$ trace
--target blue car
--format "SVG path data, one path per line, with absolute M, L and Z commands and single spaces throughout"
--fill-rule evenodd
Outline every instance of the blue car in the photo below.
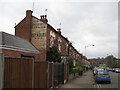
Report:
M 101 70 L 97 72 L 95 76 L 95 79 L 96 83 L 102 82 L 106 82 L 111 83 L 111 78 L 107 70 Z

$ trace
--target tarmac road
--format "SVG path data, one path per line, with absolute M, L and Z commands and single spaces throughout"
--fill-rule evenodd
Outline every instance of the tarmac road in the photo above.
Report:
M 111 84 L 104 83 L 96 84 L 92 71 L 93 70 L 90 70 L 86 72 L 82 75 L 84 76 L 80 76 L 75 79 L 72 80 L 63 85 L 62 84 L 59 88 L 60 90 L 65 88 L 74 89 L 78 89 L 85 90 L 83 89 L 87 90 L 85 89 L 90 90 L 118 90 L 118 85 L 119 87 L 118 82 L 120 80 L 119 76 L 120 77 L 119 73 L 111 72 L 109 72 L 111 76 L 112 81 Z

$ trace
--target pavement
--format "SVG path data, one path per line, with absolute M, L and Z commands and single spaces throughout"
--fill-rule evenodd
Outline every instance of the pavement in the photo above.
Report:
M 94 88 L 94 80 L 92 70 L 87 70 L 89 71 L 84 72 L 82 76 L 78 76 L 78 77 L 69 81 L 65 84 L 58 87 L 59 88 Z

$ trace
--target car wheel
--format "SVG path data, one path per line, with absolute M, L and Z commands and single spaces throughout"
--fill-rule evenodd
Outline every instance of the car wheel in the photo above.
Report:
M 98 83 L 100 82 L 96 81 L 97 84 L 100 84 Z

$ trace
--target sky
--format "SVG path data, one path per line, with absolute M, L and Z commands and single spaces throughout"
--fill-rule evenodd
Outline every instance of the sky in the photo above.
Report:
M 15 29 L 14 30 L 15 23 L 17 24 L 24 18 L 26 14 L 26 10 L 33 10 L 33 16 L 40 18 L 40 14 L 41 15 L 47 14 L 48 23 L 56 29 L 61 27 L 62 34 L 63 36 L 68 38 L 68 40 L 72 42 L 73 46 L 81 53 L 89 58 L 105 57 L 109 55 L 114 55 L 112 56 L 118 57 L 118 0 L 68 0 L 20 0 L 0 0 L 0 12 L 1 10 L 0 17 L 0 31 L 3 31 L 14 35 Z M 45 11 L 47 8 L 47 12 Z

